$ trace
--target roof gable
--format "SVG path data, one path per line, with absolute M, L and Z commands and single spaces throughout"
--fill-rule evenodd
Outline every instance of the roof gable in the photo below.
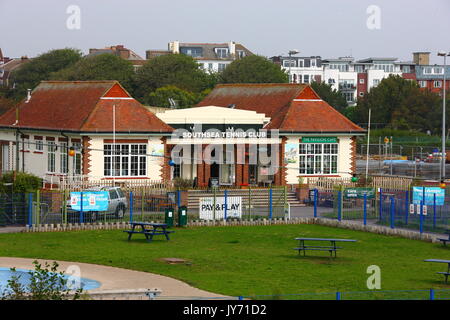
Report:
M 306 86 L 294 100 L 321 100 L 321 99 L 318 95 L 310 86 Z
M 118 83 L 115 83 L 103 96 L 103 98 L 118 98 L 131 97 L 125 89 Z

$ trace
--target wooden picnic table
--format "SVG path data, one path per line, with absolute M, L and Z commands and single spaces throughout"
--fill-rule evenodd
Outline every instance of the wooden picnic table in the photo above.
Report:
M 355 242 L 358 240 L 346 239 L 340 239 L 318 238 L 296 238 L 294 239 L 300 241 L 300 244 L 298 248 L 294 248 L 294 250 L 298 250 L 299 254 L 303 251 L 305 257 L 307 250 L 328 251 L 330 252 L 330 257 L 333 257 L 333 251 L 334 253 L 334 257 L 338 256 L 336 255 L 338 249 L 342 249 L 342 247 L 337 247 L 336 243 L 339 242 Z M 306 245 L 305 246 L 305 241 L 323 241 L 330 242 L 329 246 Z
M 152 241 L 154 235 L 165 235 L 166 239 L 170 241 L 169 234 L 175 232 L 173 231 L 167 231 L 168 225 L 164 223 L 159 223 L 137 222 L 132 222 L 131 224 L 133 229 L 129 230 L 125 230 L 124 232 L 128 233 L 128 240 L 131 240 L 132 235 L 135 234 L 144 234 L 147 240 L 148 241 Z M 136 230 L 137 227 L 140 227 L 140 230 Z
M 429 262 L 442 263 L 447 263 L 448 265 L 447 272 L 437 272 L 437 274 L 442 274 L 445 276 L 445 280 L 446 284 L 448 281 L 448 277 L 450 274 L 450 260 L 434 259 L 427 259 L 423 261 L 425 262 Z

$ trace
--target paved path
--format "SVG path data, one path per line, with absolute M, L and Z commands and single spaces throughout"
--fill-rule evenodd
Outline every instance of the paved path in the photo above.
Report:
M 12 226 L 9 226 L 5 227 L 0 227 L 0 234 L 3 233 L 17 233 L 22 232 L 26 230 L 26 227 L 18 227 Z
M 227 298 L 227 297 L 195 288 L 181 281 L 168 277 L 150 273 L 100 265 L 82 263 L 74 262 L 58 261 L 60 271 L 66 270 L 68 266 L 73 265 L 79 266 L 81 273 L 81 277 L 96 280 L 102 283 L 101 287 L 94 290 L 118 290 L 141 289 L 152 289 L 157 288 L 162 291 L 161 297 L 173 297 L 177 299 L 181 299 L 190 297 L 197 298 Z M 33 270 L 34 266 L 32 263 L 35 259 L 14 258 L 6 257 L 0 257 L 0 267 L 14 267 L 22 269 L 28 269 Z M 46 261 L 51 264 L 54 260 L 44 260 L 38 259 L 39 263 Z

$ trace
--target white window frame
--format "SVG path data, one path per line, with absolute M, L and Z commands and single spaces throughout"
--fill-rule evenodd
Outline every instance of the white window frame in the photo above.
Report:
M 69 169 L 68 166 L 68 143 L 66 142 L 61 142 L 59 143 L 60 157 L 60 173 L 65 174 L 67 174 Z
M 80 142 L 73 142 L 72 145 L 74 147 L 75 151 L 75 153 L 73 161 L 73 173 L 76 175 L 81 175 L 82 171 L 82 156 L 81 149 L 82 151 L 82 146 Z
M 296 63 L 295 59 L 286 59 L 284 60 L 283 61 L 283 67 L 288 68 L 289 68 L 289 63 L 291 68 L 293 67 L 296 67 Z
M 307 176 L 310 175 L 333 175 L 338 173 L 339 143 L 299 143 L 299 174 Z M 308 169 L 308 164 L 312 165 Z M 328 166 L 324 165 L 328 163 Z
M 442 88 L 442 81 L 438 80 L 434 80 L 433 86 L 435 87 L 433 88 Z
M 147 177 L 148 170 L 146 153 L 148 148 L 146 143 L 115 143 L 115 150 L 113 153 L 113 144 L 105 143 L 103 157 L 104 160 L 103 171 L 105 177 Z M 112 167 L 116 164 L 116 168 Z M 136 171 L 136 175 L 132 173 Z M 109 166 L 106 164 L 109 163 Z
M 427 81 L 423 80 L 421 80 L 417 83 L 419 83 L 419 87 L 422 88 L 426 88 L 427 86 Z
M 41 139 L 36 139 L 34 140 L 35 144 L 35 151 L 42 152 L 43 152 L 43 140 Z
M 433 74 L 443 74 L 444 72 L 444 68 L 442 67 L 433 67 Z
M 52 173 L 56 173 L 56 153 L 57 147 L 55 142 L 53 141 L 46 141 L 47 147 L 47 172 Z
M 218 63 L 218 71 L 220 72 L 224 70 L 225 70 L 225 69 L 227 65 L 226 63 Z
M 228 58 L 229 56 L 229 49 L 227 48 L 217 48 L 216 47 L 215 52 L 218 58 Z

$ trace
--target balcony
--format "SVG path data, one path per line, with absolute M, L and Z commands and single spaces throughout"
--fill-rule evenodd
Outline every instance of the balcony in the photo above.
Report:
M 356 86 L 355 84 L 341 83 L 339 85 L 339 90 L 347 90 L 351 91 L 352 90 L 356 90 Z

